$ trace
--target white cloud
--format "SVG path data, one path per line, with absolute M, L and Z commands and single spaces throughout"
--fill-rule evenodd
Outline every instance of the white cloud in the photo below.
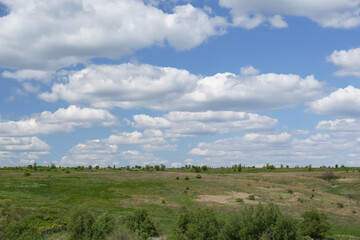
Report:
M 145 129 L 156 129 L 164 131 L 166 137 L 180 137 L 193 136 L 205 134 L 222 134 L 239 131 L 248 130 L 266 130 L 273 129 L 277 123 L 277 119 L 273 119 L 269 117 L 256 114 L 242 112 L 222 111 L 209 111 L 205 112 L 170 112 L 162 117 L 153 117 L 142 114 L 133 116 L 134 121 L 132 124 L 133 127 Z
M 51 134 L 57 132 L 68 132 L 73 131 L 75 127 L 90 127 L 96 124 L 99 124 L 105 126 L 112 126 L 117 124 L 117 119 L 107 111 L 99 109 L 86 108 L 82 108 L 72 105 L 65 109 L 61 108 L 53 113 L 45 111 L 30 118 L 17 121 L 10 121 L 0 120 L 0 136 L 29 136 L 41 134 Z
M 137 131 L 133 131 L 135 132 L 124 132 L 112 135 L 105 141 L 109 142 L 110 144 L 125 145 L 138 145 L 145 150 L 149 151 L 162 150 L 169 151 L 176 150 L 176 145 L 170 145 L 163 137 L 155 136 L 151 134 L 146 134 L 146 132 L 144 132 L 144 134 Z
M 274 22 L 274 17 L 280 19 L 282 14 L 283 15 L 302 17 L 308 18 L 324 27 L 343 28 L 350 28 L 360 25 L 360 0 L 318 0 L 314 1 L 294 0 L 275 0 L 271 1 L 263 0 L 254 1 L 242 0 L 219 0 L 220 6 L 230 9 L 234 25 L 249 28 L 254 28 L 268 21 L 276 28 L 276 25 L 284 27 L 286 23 L 278 21 Z
M 277 165 L 283 164 L 296 165 L 305 165 L 312 164 L 318 166 L 336 161 L 348 162 L 349 160 L 345 156 L 350 153 L 358 153 L 360 150 L 360 146 L 359 142 L 348 139 L 333 137 L 327 134 L 320 134 L 312 135 L 306 138 L 294 138 L 290 133 L 272 134 L 247 134 L 242 137 L 223 139 L 208 143 L 204 142 L 200 143 L 188 153 L 189 154 L 203 158 L 207 161 L 209 165 L 228 165 L 230 161 L 250 165 L 259 165 L 269 163 Z
M 259 70 L 254 68 L 253 66 L 248 66 L 246 67 L 242 67 L 241 70 L 241 74 L 246 76 L 251 75 L 255 75 L 259 74 Z
M 349 86 L 345 88 L 340 88 L 329 95 L 321 99 L 315 101 L 310 104 L 308 111 L 317 114 L 321 115 L 342 116 L 360 116 L 360 90 L 352 86 Z
M 272 73 L 246 76 L 229 73 L 220 73 L 213 76 L 205 77 L 193 75 L 187 71 L 168 67 L 158 67 L 147 65 L 121 64 L 123 65 L 92 65 L 83 70 L 70 74 L 68 83 L 57 83 L 53 85 L 51 93 L 46 92 L 40 95 L 41 99 L 48 101 L 56 101 L 60 99 L 73 103 L 86 103 L 95 107 L 108 108 L 119 107 L 125 109 L 141 107 L 158 110 L 189 110 L 194 111 L 217 110 L 248 111 L 278 109 L 294 106 L 318 98 L 322 94 L 323 84 L 315 80 L 313 76 L 309 76 L 304 79 L 297 75 L 289 74 L 276 74 Z
M 144 165 L 164 164 L 168 162 L 160 158 L 151 153 L 146 152 L 142 152 L 138 150 L 120 150 L 121 145 L 125 144 L 130 145 L 145 145 L 150 142 L 145 140 L 140 137 L 133 137 L 140 134 L 136 133 L 120 133 L 118 139 L 113 135 L 106 139 L 90 140 L 76 145 L 63 157 L 59 163 L 59 165 L 73 166 L 80 165 L 86 166 L 91 165 L 107 166 L 118 165 L 124 166 L 127 165 Z M 151 143 L 155 145 L 159 143 L 153 142 Z M 127 139 L 133 142 L 126 142 Z
M 275 15 L 271 17 L 270 16 L 269 21 L 270 23 L 273 27 L 278 28 L 284 28 L 288 27 L 288 24 L 284 21 L 282 16 L 278 15 Z
M 31 164 L 38 159 L 40 155 L 44 155 L 49 153 L 50 146 L 38 138 L 36 137 L 0 137 L 0 166 L 12 166 L 17 165 L 15 166 Z
M 77 63 L 87 63 L 91 59 L 96 57 L 117 58 L 129 54 L 135 50 L 156 45 L 162 45 L 166 42 L 178 50 L 190 49 L 199 45 L 212 36 L 222 34 L 228 25 L 224 17 L 210 17 L 204 10 L 194 7 L 190 4 L 175 7 L 172 13 L 166 13 L 150 4 L 146 4 L 139 0 L 104 0 L 100 2 L 96 0 L 40 0 L 36 1 L 20 0 L 1 0 L 9 8 L 10 14 L 0 18 L 0 66 L 17 69 L 54 70 Z
M 355 119 L 351 118 L 353 119 L 340 119 L 324 121 L 321 121 L 317 124 L 316 129 L 317 130 L 334 131 L 347 132 L 352 133 L 355 131 L 360 131 L 360 121 L 359 119 Z
M 356 49 L 342 50 L 339 51 L 335 50 L 328 58 L 327 56 L 327 60 L 333 63 L 341 69 L 335 73 L 336 75 L 341 76 L 351 76 L 351 75 L 355 76 L 360 77 L 360 48 L 354 48 Z
M 45 83 L 49 83 L 53 75 L 53 73 L 52 72 L 36 70 L 19 70 L 14 72 L 4 71 L 2 74 L 3 77 L 6 78 L 16 79 L 17 81 L 22 82 L 29 80 L 36 80 Z

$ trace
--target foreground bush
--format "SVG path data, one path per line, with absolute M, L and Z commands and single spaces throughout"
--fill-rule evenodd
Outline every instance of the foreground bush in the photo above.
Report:
M 154 223 L 150 218 L 148 215 L 147 211 L 144 209 L 139 209 L 134 212 L 134 214 L 126 216 L 123 221 L 125 226 L 133 232 L 136 232 L 143 239 L 147 239 L 150 237 L 155 237 L 159 236 L 159 234 L 156 228 Z
M 227 240 L 242 240 L 271 239 L 279 239 L 295 240 L 300 238 L 299 229 L 297 220 L 289 216 L 282 214 L 279 208 L 273 204 L 269 204 L 265 206 L 259 204 L 255 207 L 249 207 L 242 211 L 240 215 L 233 216 L 225 225 L 222 231 L 220 239 Z
M 322 239 L 324 238 L 326 233 L 331 229 L 331 225 L 330 224 L 327 220 L 327 215 L 323 214 L 325 213 L 320 213 L 316 210 L 312 210 L 301 214 L 304 219 L 302 223 L 302 232 L 304 236 L 310 236 L 311 238 L 318 239 Z
M 101 240 L 105 239 L 114 229 L 115 225 L 115 221 L 111 217 L 107 216 L 103 216 L 96 219 L 94 215 L 90 211 L 86 209 L 79 209 L 74 212 L 71 218 L 70 225 L 70 240 L 93 240 L 91 239 Z
M 220 231 L 222 225 L 214 211 L 211 209 L 197 209 L 194 211 L 185 211 L 185 213 L 181 214 L 178 223 L 171 236 L 170 239 L 177 240 L 183 239 L 194 240 L 215 240 L 219 239 L 219 235 Z

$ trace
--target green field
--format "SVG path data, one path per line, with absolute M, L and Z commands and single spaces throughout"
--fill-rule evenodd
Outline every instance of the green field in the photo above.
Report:
M 17 170 L 0 170 L 0 199 L 10 199 L 14 206 L 26 212 L 31 212 L 44 207 L 55 211 L 67 217 L 73 209 L 80 206 L 84 206 L 97 214 L 108 213 L 116 217 L 122 217 L 139 208 L 145 208 L 153 219 L 162 235 L 167 235 L 177 220 L 183 208 L 210 207 L 221 215 L 239 212 L 246 206 L 261 203 L 275 203 L 286 213 L 299 219 L 302 212 L 312 209 L 316 209 L 327 214 L 332 225 L 329 237 L 336 239 L 360 239 L 360 174 L 358 170 L 332 169 L 336 177 L 331 180 L 323 180 L 324 169 L 314 169 L 310 172 L 305 169 L 282 169 L 270 170 L 258 169 L 232 173 L 229 169 L 210 169 L 205 172 L 197 173 L 186 170 L 167 169 L 166 171 L 135 171 L 104 169 L 79 171 L 72 169 L 67 173 L 61 169 L 37 171 L 31 170 L 31 176 L 24 176 L 24 169 Z M 249 200 L 248 195 L 254 195 L 256 200 Z M 184 180 L 187 175 L 190 180 Z M 239 197 L 244 201 L 238 202 Z M 56 239 L 50 234 L 49 238 Z M 195 178 L 200 174 L 201 178 Z

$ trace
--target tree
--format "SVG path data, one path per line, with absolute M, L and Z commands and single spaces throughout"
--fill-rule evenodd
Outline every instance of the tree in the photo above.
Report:
M 148 215 L 147 211 L 144 209 L 139 209 L 134 212 L 134 214 L 126 216 L 124 220 L 124 222 L 125 226 L 133 232 L 135 232 L 139 233 L 139 234 L 142 239 L 146 239 L 150 237 L 155 237 L 159 236 L 159 234 L 155 226 L 155 225 Z
M 181 214 L 178 222 L 177 227 L 174 231 L 178 235 L 171 237 L 174 239 L 182 239 L 185 235 L 187 240 L 217 240 L 219 236 L 220 230 L 222 225 L 214 211 L 211 209 L 205 208 L 207 209 L 197 209 L 193 211 L 186 211 L 182 214 Z
M 304 218 L 301 229 L 304 236 L 310 236 L 311 238 L 320 239 L 324 238 L 326 233 L 331 229 L 331 225 L 330 224 L 327 220 L 327 215 L 323 213 L 320 213 L 316 210 L 312 210 L 303 213 L 302 216 Z

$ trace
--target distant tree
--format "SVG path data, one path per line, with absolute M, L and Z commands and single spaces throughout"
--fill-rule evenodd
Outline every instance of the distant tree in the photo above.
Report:
M 160 169 L 161 171 L 165 171 L 166 167 L 164 164 L 161 164 Z

